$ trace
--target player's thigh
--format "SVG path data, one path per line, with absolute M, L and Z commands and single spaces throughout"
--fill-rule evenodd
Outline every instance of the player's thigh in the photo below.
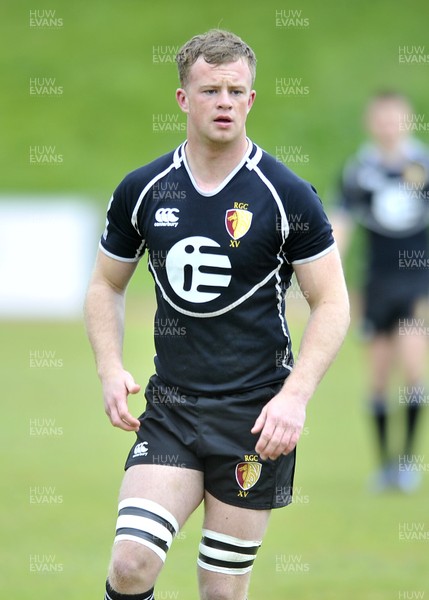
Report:
M 242 539 L 255 540 L 262 540 L 268 524 L 270 514 L 271 510 L 260 510 L 243 508 L 222 502 L 206 491 L 205 494 L 205 510 L 203 527 L 221 533 Z
M 153 584 L 166 559 L 167 553 L 176 535 L 189 516 L 197 507 L 203 499 L 203 474 L 199 471 L 177 467 L 142 464 L 129 467 L 124 476 L 119 497 L 119 507 L 115 541 L 113 547 L 109 578 L 114 583 L 129 579 L 139 572 L 147 575 L 148 588 Z
M 174 515 L 181 528 L 190 515 L 203 500 L 204 494 L 203 472 L 196 470 L 172 466 L 148 465 L 142 464 L 129 467 L 124 476 L 120 491 L 119 500 L 120 502 L 128 498 L 141 498 L 157 503 Z
M 258 548 L 261 543 L 269 521 L 270 510 L 258 510 L 242 508 L 223 503 L 206 491 L 205 498 L 205 511 L 203 529 L 203 536 L 200 546 L 200 553 L 198 575 L 200 591 L 202 600 L 211 600 L 215 598 L 242 600 L 246 599 L 254 559 Z

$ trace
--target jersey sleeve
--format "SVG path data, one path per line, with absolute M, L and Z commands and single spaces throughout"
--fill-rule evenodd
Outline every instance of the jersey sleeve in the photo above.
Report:
M 288 235 L 282 247 L 288 263 L 297 264 L 313 261 L 331 251 L 335 246 L 331 225 L 323 208 L 322 202 L 314 188 L 306 182 L 301 180 L 288 195 L 288 200 L 286 204 L 286 215 L 288 223 Z
M 359 168 L 358 164 L 354 159 L 350 159 L 344 166 L 342 170 L 339 178 L 337 200 L 337 207 L 342 210 L 350 212 L 360 203 L 362 196 L 362 191 L 358 183 L 358 172 Z
M 145 249 L 145 242 L 138 230 L 137 226 L 134 222 L 133 214 L 138 199 L 127 184 L 126 178 L 116 189 L 111 198 L 107 209 L 106 224 L 105 229 L 100 241 L 100 249 L 107 255 L 118 260 L 126 262 L 137 262 L 143 254 Z

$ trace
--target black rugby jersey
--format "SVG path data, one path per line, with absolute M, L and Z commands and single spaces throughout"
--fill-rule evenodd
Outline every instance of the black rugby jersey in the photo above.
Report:
M 293 272 L 292 265 L 312 261 L 330 251 L 334 245 L 331 228 L 315 190 L 286 167 L 249 140 L 249 148 L 242 161 L 214 191 L 204 192 L 198 188 L 187 164 L 184 143 L 175 150 L 128 174 L 115 191 L 109 204 L 105 231 L 100 241 L 102 252 L 120 261 L 138 261 L 147 249 L 148 266 L 155 282 L 157 305 L 154 329 L 156 353 L 155 359 L 156 373 L 168 384 L 193 393 L 219 393 L 245 390 L 281 381 L 289 374 L 293 361 L 290 337 L 285 317 L 285 294 Z
M 365 144 L 347 163 L 343 171 L 340 189 L 340 203 L 366 231 L 368 241 L 367 282 L 382 282 L 386 286 L 397 286 L 400 281 L 405 285 L 420 281 L 428 280 L 427 268 L 421 268 L 423 262 L 428 260 L 429 192 L 429 152 L 426 146 L 417 140 L 411 139 L 404 143 L 402 150 L 402 159 L 393 165 L 386 166 L 378 149 L 371 144 Z

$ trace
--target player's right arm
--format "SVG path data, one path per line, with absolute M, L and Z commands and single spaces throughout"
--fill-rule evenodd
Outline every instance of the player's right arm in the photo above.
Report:
M 345 210 L 341 208 L 338 208 L 330 214 L 330 221 L 332 225 L 334 238 L 335 238 L 341 257 L 343 258 L 347 255 L 354 229 L 354 223 L 350 214 Z
M 126 287 L 134 272 L 138 262 L 125 262 L 114 259 L 99 251 L 86 297 L 84 313 L 88 337 L 94 352 L 98 374 L 102 384 L 105 410 L 112 424 L 126 431 L 137 431 L 140 425 L 139 421 L 129 413 L 127 399 L 129 393 L 134 394 L 139 392 L 140 386 L 134 382 L 133 376 L 124 369 L 122 361 L 122 355 L 124 328 L 125 300 Z

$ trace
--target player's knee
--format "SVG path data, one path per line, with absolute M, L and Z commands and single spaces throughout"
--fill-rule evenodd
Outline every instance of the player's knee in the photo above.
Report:
M 132 542 L 123 541 L 114 545 L 109 572 L 109 580 L 114 588 L 118 590 L 132 586 L 139 586 L 143 588 L 148 588 L 152 586 L 163 564 L 157 556 L 147 548 Z
M 109 579 L 120 582 L 120 583 L 137 579 L 143 571 L 146 565 L 144 560 L 142 559 L 140 550 L 135 548 L 133 544 L 126 542 L 120 542 L 122 543 L 115 544 L 113 549 L 109 573 Z

